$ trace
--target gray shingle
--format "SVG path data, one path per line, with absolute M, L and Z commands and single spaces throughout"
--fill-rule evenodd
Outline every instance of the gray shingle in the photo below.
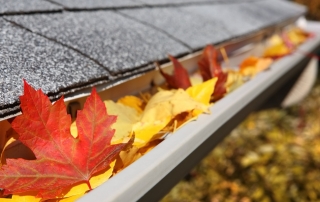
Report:
M 45 12 L 48 11 L 55 11 L 62 10 L 62 7 L 56 5 L 46 1 L 42 0 L 0 0 L 0 14 L 4 14 L 21 13 Z
M 87 55 L 97 61 L 109 70 L 113 75 L 138 69 L 156 60 L 161 60 L 167 57 L 168 53 L 175 55 L 183 54 L 189 51 L 186 47 L 162 33 L 149 27 L 130 19 L 124 17 L 112 11 L 98 11 L 94 12 L 71 12 L 52 14 L 45 14 L 18 16 L 11 16 L 7 18 L 35 32 L 40 33 L 45 36 L 51 38 L 76 49 Z
M 208 6 L 204 5 L 200 6 L 190 6 L 182 8 L 183 11 L 189 12 L 194 14 L 199 15 L 209 20 L 212 19 L 216 20 L 223 24 L 224 27 L 231 33 L 233 37 L 239 36 L 253 31 L 258 30 L 261 25 L 258 21 L 243 12 L 243 8 L 250 6 L 247 4 L 242 3 L 238 4 L 218 5 L 212 5 Z
M 198 49 L 202 48 L 206 45 L 223 41 L 231 37 L 233 35 L 228 32 L 220 22 L 215 19 L 211 18 L 207 18 L 184 11 L 184 12 L 177 8 L 171 7 L 173 8 L 150 8 L 132 9 L 122 10 L 118 11 L 124 14 L 143 22 L 156 27 L 168 33 L 189 46 L 194 49 Z
M 274 0 L 266 0 L 262 1 L 258 1 L 249 3 L 241 3 L 214 5 L 206 6 L 208 5 L 192 6 L 188 6 L 181 8 L 181 10 L 195 14 L 199 15 L 209 20 L 212 19 L 216 20 L 222 23 L 224 27 L 232 33 L 233 37 L 237 37 L 243 35 L 256 31 L 262 28 L 281 21 L 300 15 L 304 12 L 304 8 L 284 1 Z
M 105 69 L 99 66 L 92 61 L 84 57 L 80 54 L 63 46 L 20 28 L 9 23 L 0 18 L 0 93 L 0 117 L 14 110 L 19 109 L 18 104 L 18 96 L 22 94 L 22 78 L 26 79 L 30 84 L 36 88 L 42 88 L 43 91 L 53 96 L 72 88 L 88 85 L 99 80 L 107 81 L 108 73 Z
M 128 7 L 132 7 L 139 6 L 143 5 L 143 4 L 137 1 L 131 0 L 52 0 L 52 1 L 57 3 L 68 9 L 92 9 L 98 8 L 100 9 L 105 8 L 109 8 Z
M 259 0 L 140 0 L 138 1 L 142 2 L 147 5 L 152 6 L 159 6 L 176 5 L 195 4 L 208 4 L 212 3 L 221 4 L 240 2 L 246 2 L 257 1 L 261 1 Z
M 158 5 L 176 5 L 181 4 L 198 3 L 202 3 L 216 1 L 214 0 L 138 0 L 141 2 L 146 3 L 144 4 L 153 6 Z

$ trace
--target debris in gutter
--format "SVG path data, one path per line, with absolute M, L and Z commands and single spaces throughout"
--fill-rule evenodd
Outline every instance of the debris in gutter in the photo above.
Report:
M 102 183 L 148 152 L 163 140 L 166 135 L 175 131 L 187 123 L 196 119 L 201 113 L 208 113 L 209 106 L 260 72 L 266 70 L 271 64 L 273 60 L 291 53 L 296 50 L 298 45 L 307 40 L 309 35 L 301 30 L 294 28 L 272 38 L 269 46 L 265 51 L 264 57 L 249 57 L 242 62 L 238 71 L 222 68 L 217 57 L 218 52 L 211 44 L 203 50 L 203 56 L 199 62 L 199 71 L 189 77 L 186 71 L 176 58 L 169 56 L 174 65 L 174 74 L 171 76 L 160 69 L 160 73 L 165 77 L 167 83 L 158 88 L 158 92 L 149 98 L 132 96 L 124 97 L 117 102 L 109 101 L 104 101 L 103 106 L 95 112 L 97 116 L 102 113 L 112 117 L 118 117 L 116 122 L 112 121 L 105 124 L 115 130 L 114 134 L 110 135 L 111 147 L 121 148 L 107 161 L 104 172 L 93 170 L 87 180 L 81 180 L 66 184 L 53 184 L 45 182 L 47 178 L 39 170 L 38 177 L 43 178 L 44 182 L 38 189 L 21 187 L 26 183 L 26 175 L 21 174 L 17 164 L 4 164 L 0 171 L 0 187 L 4 188 L 3 200 L 11 201 L 17 200 L 40 201 L 47 199 L 53 199 L 57 200 L 65 198 L 71 200 L 80 197 L 88 191 Z M 12 124 L 13 128 L 7 127 L 5 131 L 15 129 L 23 143 L 24 133 L 19 124 L 19 120 L 27 116 L 34 121 L 34 114 L 29 113 L 27 108 L 23 108 L 23 114 L 15 118 Z M 72 141 L 79 141 L 81 124 L 69 122 L 72 126 L 64 126 L 64 131 Z M 36 153 L 37 146 L 46 153 L 46 147 L 35 141 L 28 145 Z M 39 104 L 38 108 L 41 113 L 56 113 L 52 106 L 42 108 Z M 66 121 L 57 120 L 53 133 L 59 131 Z M 5 174 L 15 172 L 15 182 L 10 184 Z M 5 161 L 7 142 L 3 141 L 1 153 Z M 66 112 L 61 103 L 60 113 L 64 113 L 65 119 L 72 120 Z M 202 76 L 202 82 L 192 85 L 193 78 Z M 24 125 L 24 130 L 28 131 L 34 126 L 31 120 L 30 124 Z M 29 162 L 29 160 L 9 160 L 9 162 Z M 224 50 L 220 49 L 225 60 L 228 61 Z M 88 148 L 83 147 L 83 155 L 89 152 Z M 61 141 L 51 135 L 50 140 Z M 94 94 L 96 101 L 101 104 L 98 97 Z M 92 114 L 87 114 L 90 118 L 94 118 Z M 65 147 L 71 147 L 67 141 Z M 67 173 L 72 171 L 65 167 Z M 90 154 L 87 158 L 94 158 Z M 66 132 L 66 127 L 71 128 Z M 95 120 L 97 124 L 101 120 Z M 54 186 L 55 192 L 51 192 Z M 96 183 L 90 182 L 94 179 Z M 119 130 L 125 127 L 124 131 Z M 43 193 L 50 192 L 48 195 Z

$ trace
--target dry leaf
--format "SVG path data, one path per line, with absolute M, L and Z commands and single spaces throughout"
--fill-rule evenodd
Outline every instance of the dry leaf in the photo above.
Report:
M 231 69 L 227 69 L 228 76 L 227 80 L 226 85 L 227 92 L 231 92 L 239 87 L 243 84 L 244 80 L 243 76 L 242 75 L 239 71 L 236 71 Z
M 111 140 L 114 132 L 110 129 L 110 125 L 115 122 L 115 117 L 107 114 L 105 107 L 94 89 L 86 102 L 82 111 L 78 111 L 77 123 L 79 134 L 77 139 L 73 138 L 70 133 L 71 117 L 67 115 L 63 97 L 52 105 L 47 96 L 43 94 L 41 90 L 36 91 L 24 81 L 24 95 L 20 97 L 21 102 L 22 114 L 14 119 L 12 123 L 12 127 L 19 135 L 19 140 L 33 151 L 36 156 L 37 160 L 11 159 L 6 159 L 6 165 L 1 166 L 0 175 L 0 187 L 5 189 L 4 194 L 11 194 L 24 193 L 29 191 L 33 191 L 37 192 L 37 197 L 48 199 L 57 197 L 63 189 L 77 183 L 84 182 L 90 187 L 90 179 L 94 174 L 106 169 L 116 156 L 127 144 L 110 145 Z
M 269 44 L 267 48 L 265 49 L 263 57 L 269 57 L 275 59 L 276 59 L 283 56 L 290 54 L 291 52 L 290 47 L 289 49 L 283 40 L 279 35 L 273 35 L 270 39 L 268 43 Z
M 139 98 L 135 96 L 127 96 L 120 98 L 117 102 L 117 103 L 121 103 L 121 104 L 134 108 L 140 115 L 143 111 L 145 106 L 145 102 Z
M 136 136 L 136 140 L 134 144 L 141 147 L 151 140 L 152 140 L 153 136 L 163 129 L 175 116 L 183 112 L 191 112 L 194 110 L 198 110 L 202 112 L 208 112 L 208 106 L 205 105 L 197 101 L 191 97 L 182 89 L 166 91 L 161 91 L 154 95 L 149 102 L 146 107 L 139 122 L 134 125 L 133 130 Z
M 217 81 L 217 78 L 213 78 L 202 83 L 189 87 L 186 91 L 190 96 L 191 97 L 197 101 L 202 103 L 206 105 L 208 105 L 210 104 L 210 100 L 213 90 L 214 92 L 214 87 Z
M 271 58 L 260 58 L 252 56 L 247 58 L 240 64 L 240 72 L 243 76 L 254 77 L 256 74 L 269 68 L 273 61 Z
M 169 55 L 169 59 L 172 61 L 174 70 L 172 75 L 170 75 L 164 72 L 158 64 L 158 68 L 160 72 L 165 79 L 170 88 L 178 89 L 179 88 L 186 89 L 191 86 L 191 84 L 188 73 L 184 68 L 180 62 L 175 58 L 173 56 Z
M 18 195 L 12 195 L 12 198 L 0 198 L 0 202 L 40 202 L 41 200 L 41 198 L 39 198 L 35 197 L 36 193 L 37 192 L 30 192 L 26 193 Z
M 4 164 L 5 164 L 6 160 L 6 158 L 5 151 L 8 146 L 17 141 L 18 137 L 18 135 L 11 127 L 6 133 L 6 134 L 3 139 L 3 140 L 5 140 L 0 143 L 5 145 L 1 145 L 1 151 L 0 149 L 1 154 L 0 159 L 1 159 L 0 166 Z
M 132 132 L 132 128 L 135 123 L 139 121 L 140 117 L 140 115 L 136 109 L 122 104 L 120 103 L 115 103 L 112 101 L 104 101 L 105 105 L 108 110 L 108 114 L 117 116 L 117 122 L 116 122 L 111 126 L 114 130 L 115 128 L 115 133 L 112 139 L 112 144 L 124 142 L 128 142 L 128 138 L 129 139 Z
M 227 73 L 223 71 L 221 66 L 218 60 L 218 51 L 211 45 L 207 45 L 209 46 L 206 46 L 203 52 L 202 57 L 198 62 L 199 69 L 203 79 L 203 81 L 206 81 L 212 78 L 217 78 L 217 82 L 215 84 L 214 90 L 212 94 L 211 101 L 214 102 L 222 98 L 226 93 L 227 92 L 226 88 L 227 76 L 228 78 Z

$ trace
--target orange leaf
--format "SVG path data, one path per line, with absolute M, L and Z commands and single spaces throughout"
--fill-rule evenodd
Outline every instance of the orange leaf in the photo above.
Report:
M 250 77 L 254 76 L 258 73 L 267 69 L 271 64 L 273 60 L 270 58 L 259 58 L 252 56 L 247 58 L 240 64 L 240 73 L 245 76 L 250 76 Z

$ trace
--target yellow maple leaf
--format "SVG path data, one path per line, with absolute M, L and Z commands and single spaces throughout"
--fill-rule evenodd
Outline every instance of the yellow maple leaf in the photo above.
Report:
M 141 153 L 139 152 L 139 148 L 135 146 L 131 145 L 131 147 L 126 150 L 120 152 L 120 153 L 117 159 L 116 160 L 116 164 L 114 169 L 114 173 L 117 173 L 124 169 L 124 168 L 128 166 L 136 160 L 141 157 Z
M 264 57 L 266 57 L 277 58 L 291 53 L 291 50 L 284 44 L 286 43 L 283 43 L 275 45 L 269 47 L 265 49 L 264 53 Z
M 206 105 L 209 105 L 211 96 L 214 90 L 215 85 L 217 81 L 217 78 L 213 78 L 205 82 L 197 84 L 188 88 L 186 91 L 189 95 L 191 97 L 197 101 L 202 103 Z
M 139 121 L 140 116 L 136 109 L 122 104 L 120 103 L 116 103 L 110 100 L 106 101 L 103 102 L 105 103 L 107 110 L 108 115 L 113 115 L 117 116 L 117 120 L 110 128 L 115 129 L 115 133 L 112 139 L 112 140 L 111 144 L 115 144 L 124 142 L 128 142 L 129 139 L 132 131 L 132 128 L 133 124 Z M 77 129 L 76 122 L 72 122 L 70 129 L 72 136 L 76 138 L 78 133 Z
M 286 33 L 288 37 L 288 38 L 292 44 L 296 45 L 296 46 L 302 43 L 307 40 L 308 36 L 308 33 L 305 32 L 299 28 L 293 28 L 286 32 Z
M 0 202 L 40 202 L 41 200 L 41 198 L 37 198 L 34 196 L 38 193 L 29 192 L 27 193 L 26 193 L 18 195 L 12 195 L 12 198 L 0 198 Z
M 104 101 L 105 104 L 109 115 L 116 115 L 117 117 L 117 121 L 111 126 L 114 130 L 115 128 L 115 133 L 112 139 L 112 144 L 120 143 L 123 142 L 127 142 L 130 137 L 132 130 L 133 124 L 139 121 L 140 117 L 139 112 L 134 108 L 124 105 L 120 103 L 116 103 L 112 101 L 108 100 L 109 101 Z
M 60 199 L 56 199 L 46 200 L 46 202 L 73 202 L 75 201 L 84 195 L 85 194 L 81 194 L 73 196 Z
M 183 112 L 191 112 L 194 110 L 198 110 L 202 112 L 208 112 L 208 106 L 202 103 L 197 101 L 190 96 L 182 89 L 166 91 L 161 91 L 154 95 L 147 104 L 139 122 L 135 123 L 133 127 L 136 137 L 134 144 L 140 147 L 145 145 L 149 141 L 153 140 L 153 136 L 159 132 L 177 115 Z
M 138 113 L 142 113 L 144 108 L 144 101 L 139 98 L 135 96 L 126 96 L 121 98 L 116 102 L 119 103 L 120 103 L 127 106 L 134 108 Z

